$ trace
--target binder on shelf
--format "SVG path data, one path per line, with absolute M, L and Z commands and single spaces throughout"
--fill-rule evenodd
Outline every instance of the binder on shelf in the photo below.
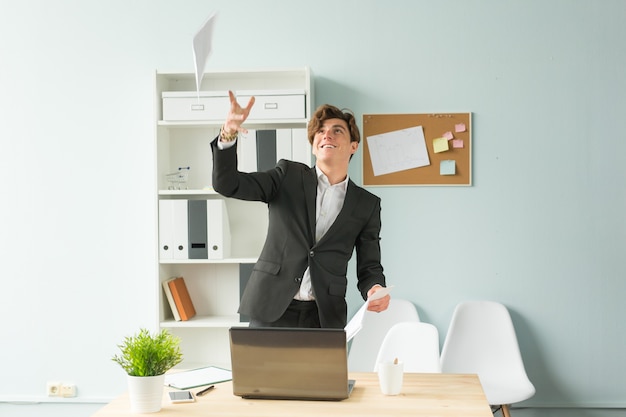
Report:
M 243 295 L 244 290 L 250 278 L 253 268 L 255 264 L 251 263 L 246 264 L 239 264 L 239 299 L 241 299 Z M 247 322 L 251 319 L 248 316 L 240 313 L 239 316 L 239 322 Z
M 231 239 L 228 214 L 224 199 L 212 199 L 207 201 L 207 229 L 208 251 L 208 259 L 213 260 L 222 259 L 230 257 L 231 249 Z
M 187 200 L 159 200 L 159 254 L 161 259 L 188 259 L 188 225 Z
M 292 142 L 291 151 L 291 157 L 293 161 L 302 162 L 308 166 L 312 166 L 312 147 L 308 140 L 307 134 L 307 130 L 303 128 L 298 129 L 291 129 L 291 138 Z
M 248 133 L 242 134 L 241 133 L 237 143 L 238 161 L 238 170 L 242 172 L 253 172 L 257 171 L 256 148 L 256 130 L 248 129 Z
M 276 129 L 276 153 L 275 158 L 276 162 L 282 159 L 292 160 L 292 129 Z
M 276 130 L 256 130 L 257 138 L 256 145 L 257 157 L 257 167 L 258 171 L 265 171 L 273 168 L 277 162 L 276 139 Z
M 162 282 L 162 286 L 166 297 L 174 318 L 177 321 L 181 321 L 181 317 L 176 306 L 172 293 L 169 286 L 169 282 L 173 280 L 175 278 L 171 278 Z
M 187 321 L 196 315 L 195 309 L 183 277 L 178 277 L 167 282 L 170 290 L 178 312 L 182 321 Z
M 187 227 L 188 221 L 188 215 L 187 210 L 188 200 L 169 200 L 172 204 L 174 209 L 172 218 L 173 222 L 174 240 L 174 259 L 188 259 L 188 231 Z
M 207 240 L 207 200 L 188 200 L 188 255 L 189 259 L 208 259 Z
M 159 222 L 159 255 L 160 259 L 173 259 L 173 239 L 174 241 L 172 226 L 172 207 L 168 200 L 159 200 L 159 212 L 158 216 Z

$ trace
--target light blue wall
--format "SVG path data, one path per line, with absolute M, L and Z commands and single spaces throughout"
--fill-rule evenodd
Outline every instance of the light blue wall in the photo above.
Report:
M 626 292 L 626 135 L 623 124 L 626 107 L 626 2 L 619 0 L 468 0 L 253 1 L 91 0 L 0 0 L 0 93 L 2 191 L 0 225 L 2 357 L 6 358 L 0 381 L 0 396 L 30 400 L 44 396 L 46 380 L 57 379 L 76 381 L 82 399 L 105 400 L 125 390 L 123 373 L 109 359 L 122 336 L 155 322 L 156 244 L 154 182 L 153 74 L 156 69 L 192 71 L 190 39 L 212 10 L 220 10 L 210 68 L 220 69 L 309 65 L 315 75 L 316 103 L 326 102 L 353 109 L 359 118 L 365 113 L 473 112 L 473 187 L 394 187 L 370 189 L 383 198 L 383 262 L 395 296 L 407 298 L 417 304 L 422 320 L 436 324 L 443 338 L 455 304 L 468 299 L 502 300 L 512 312 L 529 374 L 538 392 L 525 406 L 626 407 L 624 296 Z M 351 177 L 361 183 L 360 154 L 352 160 Z M 348 297 L 353 312 L 360 302 L 354 288 Z

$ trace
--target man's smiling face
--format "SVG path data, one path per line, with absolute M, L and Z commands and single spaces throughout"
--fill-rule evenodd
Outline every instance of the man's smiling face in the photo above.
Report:
M 312 153 L 316 156 L 317 160 L 325 163 L 340 162 L 347 163 L 350 159 L 351 155 L 355 153 L 358 147 L 358 142 L 351 140 L 350 133 L 347 123 L 341 119 L 335 118 L 325 120 L 320 128 L 315 134 L 312 146 Z

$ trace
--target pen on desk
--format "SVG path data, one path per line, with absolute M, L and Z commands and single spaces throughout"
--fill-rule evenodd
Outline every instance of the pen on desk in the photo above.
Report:
M 209 392 L 211 390 L 216 386 L 212 385 L 196 393 L 196 396 L 202 396 Z

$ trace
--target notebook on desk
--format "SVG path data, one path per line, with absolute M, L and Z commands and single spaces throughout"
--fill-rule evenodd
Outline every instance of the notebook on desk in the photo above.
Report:
M 233 394 L 246 398 L 321 400 L 340 400 L 348 398 L 355 381 L 348 381 L 346 332 L 342 329 L 261 328 L 232 327 L 230 331 L 230 340 Z

